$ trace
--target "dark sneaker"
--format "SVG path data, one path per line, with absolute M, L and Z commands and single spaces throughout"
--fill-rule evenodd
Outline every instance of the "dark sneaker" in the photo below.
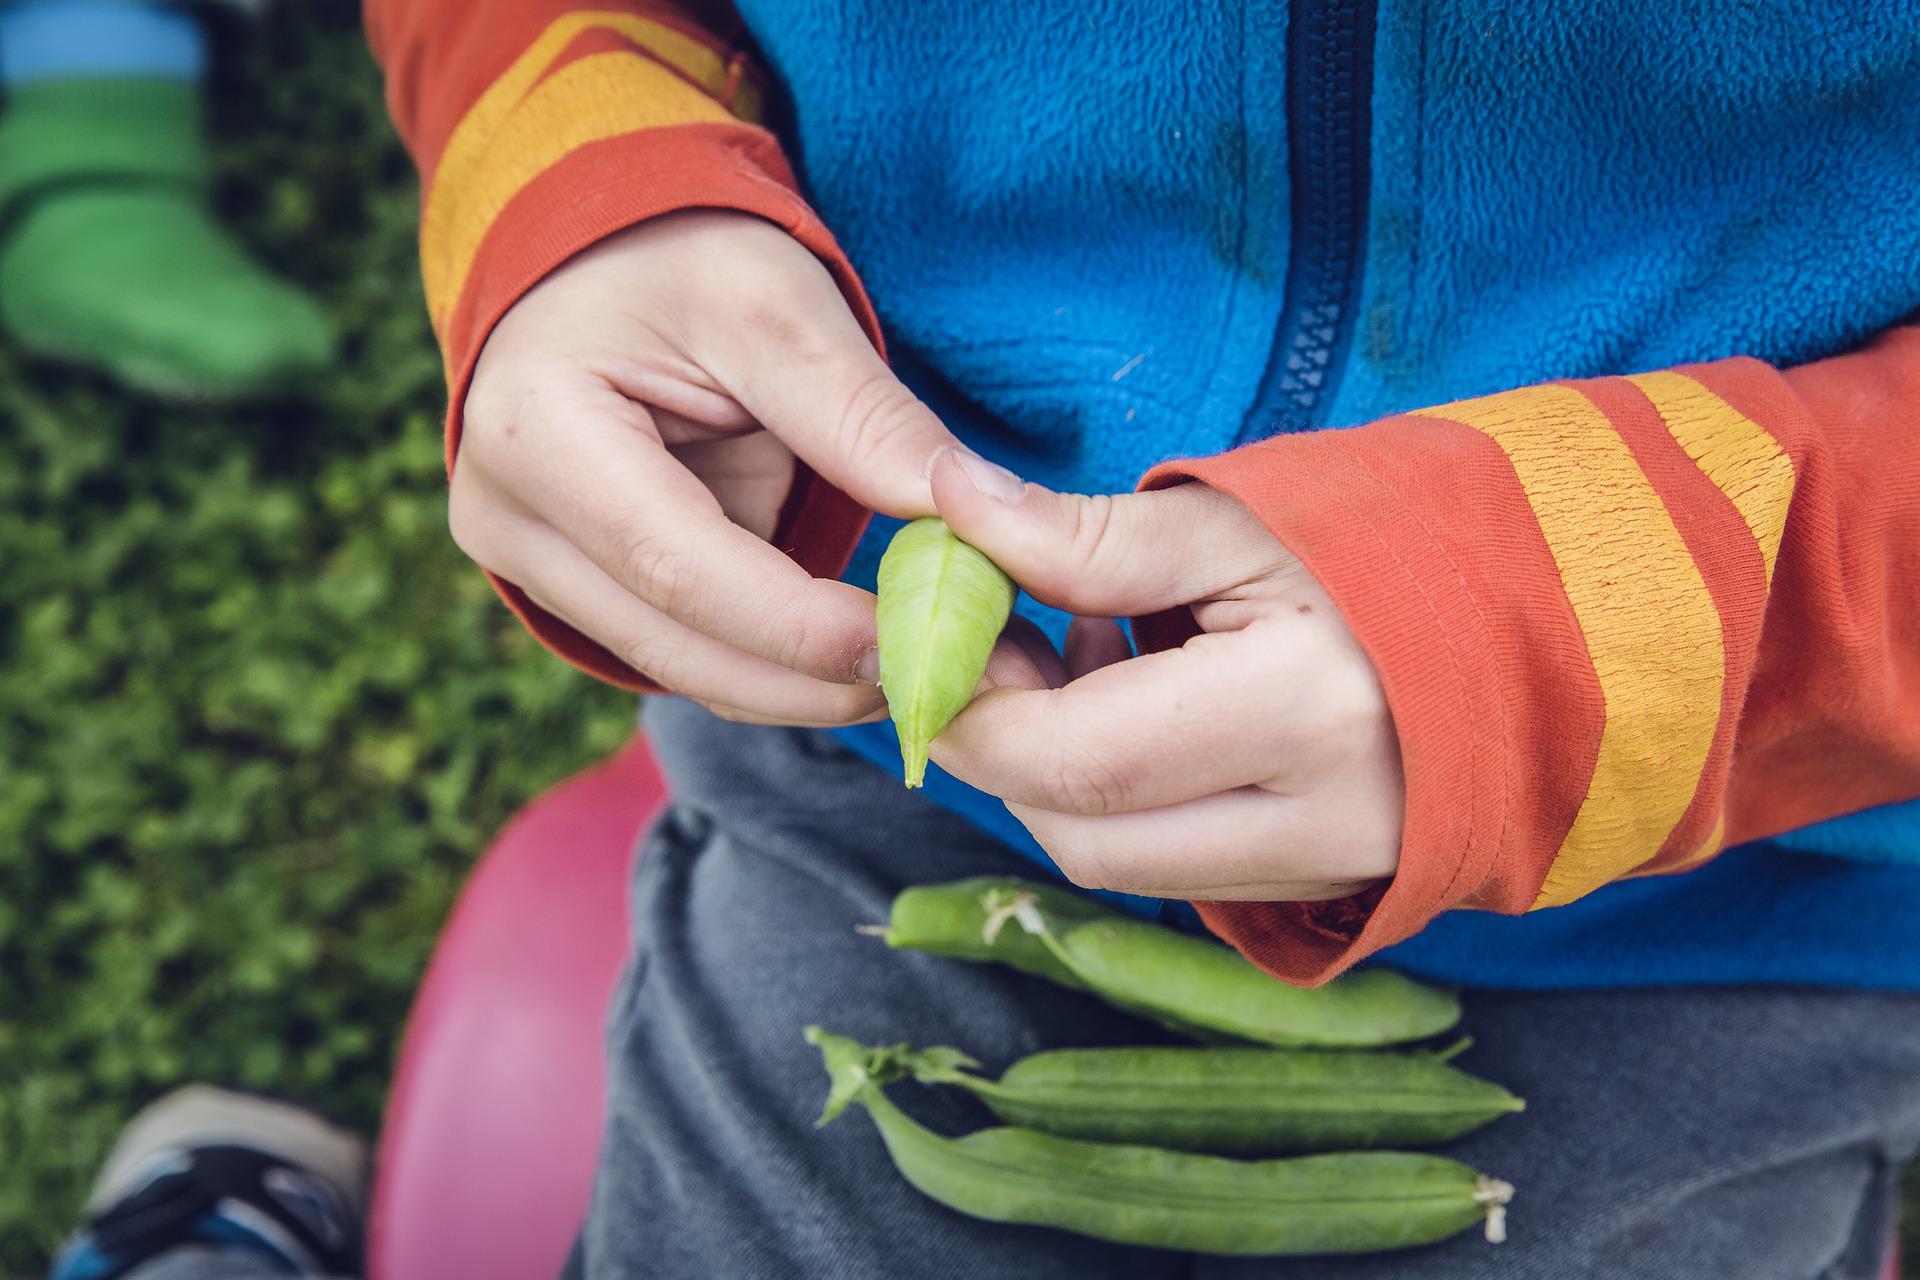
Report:
M 49 1280 L 113 1280 L 175 1248 L 211 1246 L 253 1253 L 291 1276 L 328 1276 L 358 1272 L 367 1186 L 367 1149 L 360 1138 L 293 1104 L 195 1084 L 175 1091 L 140 1112 L 117 1139 L 89 1199 L 87 1225 L 68 1242 L 55 1263 Z

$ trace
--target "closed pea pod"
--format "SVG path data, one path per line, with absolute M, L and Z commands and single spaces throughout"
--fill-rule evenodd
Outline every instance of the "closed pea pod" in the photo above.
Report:
M 892 538 L 878 568 L 876 617 L 880 680 L 900 741 L 906 787 L 922 786 L 929 744 L 971 700 L 995 643 L 1010 614 L 1015 592 L 1013 582 L 983 553 L 958 539 L 941 519 L 930 517 L 911 521 Z
M 958 1138 L 943 1138 L 910 1119 L 889 1101 L 880 1087 L 902 1069 L 889 1050 L 869 1051 L 849 1040 L 809 1027 L 808 1039 L 822 1049 L 832 1084 L 823 1124 L 855 1101 L 869 1111 L 896 1166 L 912 1185 L 940 1203 L 976 1218 L 1057 1228 L 1124 1244 L 1220 1255 L 1265 1255 L 1372 1252 L 1432 1243 L 1484 1221 L 1490 1238 L 1499 1238 L 1510 1187 L 1445 1157 L 1391 1152 L 1366 1152 L 1247 1162 L 1141 1146 L 1087 1142 L 1014 1127 L 991 1128 Z
M 1368 1048 L 1413 1041 L 1444 1033 L 1459 1021 L 1458 996 L 1380 968 L 1353 972 L 1317 988 L 1295 987 L 1275 979 L 1224 945 L 1142 921 L 1119 917 L 1056 926 L 1035 900 L 1013 906 L 1021 927 L 1040 938 L 1063 966 L 1091 991 L 1115 1005 L 1155 1019 L 1199 1028 L 1218 1036 L 1283 1047 Z
M 975 1094 L 1001 1121 L 1058 1135 L 1107 1142 L 1147 1143 L 1189 1150 L 1248 1155 L 1406 1145 L 1423 1146 L 1453 1140 L 1525 1105 L 1508 1091 L 1425 1054 L 1302 1051 L 1241 1047 L 1219 1048 L 1147 1047 L 1048 1051 L 1015 1061 L 996 1082 L 968 1071 L 971 1061 L 954 1050 L 900 1051 L 899 1062 L 921 1082 L 957 1085 Z
M 1014 877 L 987 877 L 910 887 L 895 897 L 886 926 L 860 925 L 859 931 L 884 939 L 891 947 L 916 950 L 964 960 L 997 962 L 1077 991 L 1089 988 L 1062 963 L 1043 939 L 1011 923 L 1018 907 L 1030 903 L 1056 925 L 1127 918 L 1083 894 L 1061 886 Z M 1189 1023 L 1166 1011 L 1131 1010 L 1182 1035 L 1212 1044 L 1231 1038 Z

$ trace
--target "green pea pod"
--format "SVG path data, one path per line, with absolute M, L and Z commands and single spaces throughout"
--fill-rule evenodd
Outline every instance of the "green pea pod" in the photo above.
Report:
M 868 930 L 883 938 L 890 947 L 918 950 L 959 959 L 998 962 L 1077 990 L 1085 986 L 1055 957 L 1042 940 L 1010 921 L 1001 905 L 1029 898 L 1053 921 L 1072 922 L 1117 918 L 1117 914 L 1088 897 L 1065 887 L 1008 876 L 982 876 L 950 882 L 909 887 L 893 898 L 886 926 Z
M 1350 973 L 1317 988 L 1296 987 L 1273 978 L 1229 948 L 1203 938 L 1124 917 L 1070 924 L 1058 930 L 1035 903 L 1024 904 L 1015 911 L 1022 927 L 1039 937 L 1058 961 L 1088 989 L 1112 1004 L 1154 1019 L 1174 1021 L 1234 1039 L 1282 1047 L 1370 1048 L 1424 1039 L 1451 1029 L 1461 1017 L 1457 995 L 1378 968 Z
M 911 887 L 895 897 L 886 926 L 861 926 L 861 931 L 881 937 L 892 947 L 914 949 L 961 959 L 997 962 L 1075 990 L 1086 991 L 1087 986 L 1058 960 L 1044 941 L 1012 922 L 1020 908 L 1038 909 L 1058 927 L 1078 922 L 1127 918 L 1081 893 L 1059 885 L 1010 877 L 988 877 Z M 1161 1011 L 1133 1011 L 1179 1034 L 1206 1043 L 1218 1043 L 1232 1039 Z
M 821 1049 L 832 1083 L 823 1125 L 852 1102 L 868 1110 L 899 1172 L 922 1193 L 958 1212 L 991 1221 L 1047 1226 L 1123 1244 L 1217 1255 L 1272 1255 L 1375 1252 L 1436 1242 L 1482 1222 L 1490 1239 L 1501 1239 L 1511 1187 L 1445 1157 L 1393 1152 L 1361 1152 L 1264 1161 L 1243 1161 L 1142 1146 L 1087 1142 L 1014 1127 L 989 1128 L 956 1139 L 937 1135 L 907 1117 L 888 1100 L 881 1087 L 901 1070 L 896 1050 L 873 1050 L 811 1027 L 806 1037 Z
M 1235 1048 L 1142 1047 L 1048 1051 L 1017 1060 L 994 1082 L 966 1069 L 976 1064 L 954 1049 L 899 1050 L 900 1063 L 921 1083 L 959 1085 L 978 1097 L 1004 1122 L 1058 1135 L 1095 1141 L 1151 1144 L 1188 1150 L 1240 1155 L 1442 1144 L 1525 1106 L 1504 1088 L 1447 1065 L 1434 1055 Z
M 922 786 L 929 744 L 971 700 L 995 643 L 1008 618 L 1015 595 L 1015 585 L 986 555 L 958 539 L 941 519 L 929 517 L 911 521 L 892 538 L 878 568 L 876 617 L 881 685 L 901 743 L 905 786 Z

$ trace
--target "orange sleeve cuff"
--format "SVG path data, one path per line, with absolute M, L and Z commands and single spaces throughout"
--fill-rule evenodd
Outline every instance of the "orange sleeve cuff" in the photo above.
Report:
M 1569 627 L 1563 614 L 1540 617 L 1532 635 L 1503 633 L 1494 620 L 1501 600 L 1519 617 L 1529 616 L 1527 595 L 1552 564 L 1525 536 L 1508 539 L 1530 563 L 1509 574 L 1461 541 L 1458 499 L 1463 492 L 1494 494 L 1503 509 L 1484 513 L 1488 522 L 1526 523 L 1525 500 L 1515 493 L 1499 450 L 1478 434 L 1396 418 L 1362 429 L 1280 437 L 1213 458 L 1165 464 L 1147 475 L 1147 488 L 1194 479 L 1231 494 L 1250 508 L 1324 586 L 1376 666 L 1394 716 L 1407 783 L 1402 857 L 1398 873 L 1383 891 L 1329 903 L 1199 903 L 1207 925 L 1264 968 L 1297 983 L 1323 982 L 1365 955 L 1411 936 L 1467 889 L 1519 911 L 1532 899 L 1528 887 L 1500 874 L 1516 848 L 1547 843 L 1567 821 L 1564 805 L 1522 806 L 1507 784 L 1518 758 L 1545 745 L 1524 740 L 1525 721 L 1508 702 L 1507 667 L 1532 643 L 1567 649 Z M 1572 772 L 1590 746 L 1563 753 Z M 1442 473 L 1455 479 L 1444 487 L 1432 483 Z
M 389 103 L 427 182 L 421 228 L 421 257 L 428 307 L 443 350 L 449 391 L 445 449 L 450 472 L 458 457 L 463 405 L 476 362 L 495 324 L 528 290 L 569 258 L 607 236 L 652 218 L 687 208 L 727 209 L 766 218 L 787 231 L 824 261 L 876 348 L 882 343 L 878 323 L 857 277 L 831 235 L 802 199 L 774 136 L 755 124 L 764 88 L 740 52 L 694 24 L 673 3 L 629 3 L 590 8 L 564 0 L 369 0 L 368 31 L 389 78 Z M 784 508 L 774 541 L 815 576 L 837 576 L 868 519 L 864 509 L 801 467 Z M 624 688 L 646 689 L 647 683 L 615 655 L 540 609 L 513 584 L 489 575 L 505 603 L 548 647 L 577 667 Z
M 878 322 L 855 273 L 826 228 L 794 191 L 794 181 L 773 138 L 763 130 L 743 124 L 690 125 L 628 134 L 573 151 L 516 194 L 493 223 L 479 248 L 465 287 L 444 328 L 450 397 L 445 436 L 449 471 L 457 458 L 465 394 L 487 335 L 515 302 L 562 262 L 612 233 L 668 213 L 693 208 L 730 209 L 763 217 L 785 229 L 826 263 L 875 346 L 882 345 Z M 864 508 L 801 466 L 773 540 L 814 576 L 836 577 L 843 569 L 870 516 Z M 621 687 L 643 692 L 656 688 L 608 650 L 543 610 L 510 582 L 488 574 L 505 603 L 549 649 L 583 671 Z
M 1400 870 L 1383 889 L 1336 903 L 1197 903 L 1208 925 L 1262 966 L 1291 981 L 1315 983 L 1416 932 L 1441 911 L 1464 908 L 1514 913 L 1566 904 L 1617 878 L 1690 871 L 1730 845 L 1920 793 L 1920 509 L 1920 332 L 1899 329 L 1864 351 L 1782 373 L 1750 360 L 1530 388 L 1401 415 L 1355 429 L 1279 437 L 1212 458 L 1169 463 L 1148 474 L 1143 487 L 1199 480 L 1240 499 L 1325 587 L 1377 668 L 1395 721 L 1407 787 Z M 1179 623 L 1164 616 L 1142 621 L 1148 646 L 1178 641 Z

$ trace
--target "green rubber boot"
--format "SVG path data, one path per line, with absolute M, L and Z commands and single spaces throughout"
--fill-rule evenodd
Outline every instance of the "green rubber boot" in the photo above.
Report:
M 323 367 L 332 357 L 332 337 L 326 317 L 306 294 L 264 271 L 212 217 L 207 200 L 208 173 L 196 86 L 160 78 L 52 79 L 15 88 L 0 115 L 0 325 L 13 340 L 38 353 L 89 364 L 144 392 L 191 399 L 236 399 L 271 391 Z

